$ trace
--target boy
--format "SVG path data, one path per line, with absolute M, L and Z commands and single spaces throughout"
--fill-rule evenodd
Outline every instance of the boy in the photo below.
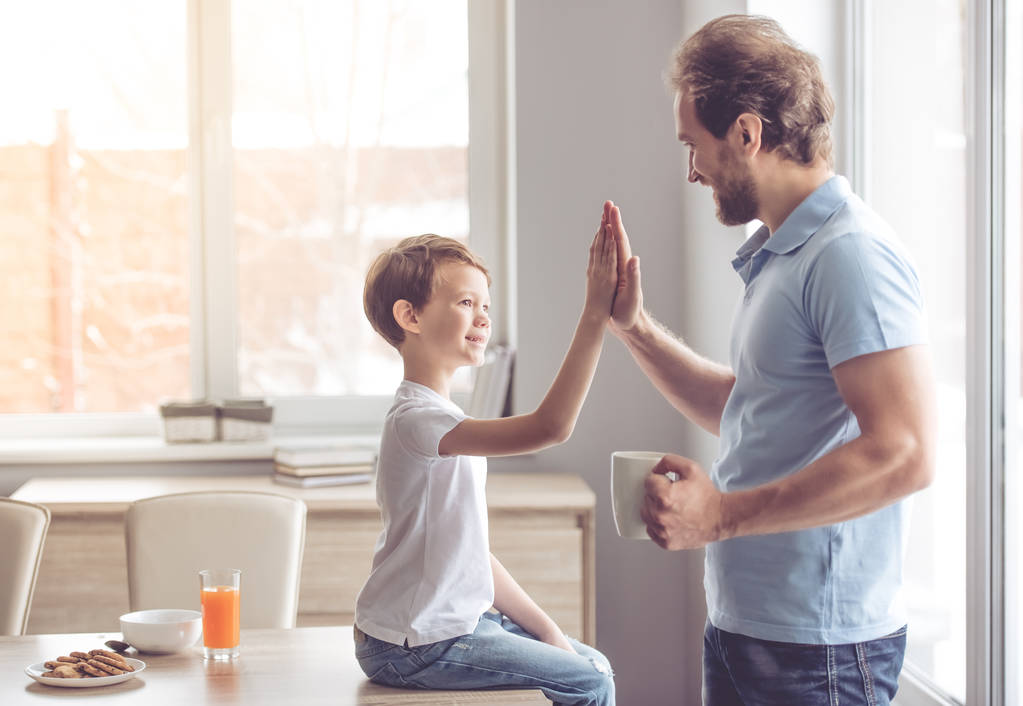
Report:
M 358 662 L 371 681 L 391 686 L 440 689 L 539 688 L 556 704 L 614 706 L 614 684 L 610 666 L 602 653 L 565 636 L 551 618 L 523 590 L 489 551 L 487 511 L 484 489 L 487 455 L 509 455 L 534 451 L 565 441 L 570 436 L 596 367 L 617 286 L 617 247 L 605 216 L 590 248 L 585 304 L 573 341 L 547 396 L 534 412 L 509 418 L 482 420 L 468 418 L 449 398 L 451 377 L 460 366 L 482 364 L 489 335 L 489 274 L 482 263 L 459 242 L 431 234 L 409 238 L 379 256 L 368 273 L 364 296 L 365 311 L 375 330 L 400 351 L 405 375 L 384 424 L 378 464 L 377 496 L 385 526 L 375 550 L 372 571 L 357 600 L 354 632 Z

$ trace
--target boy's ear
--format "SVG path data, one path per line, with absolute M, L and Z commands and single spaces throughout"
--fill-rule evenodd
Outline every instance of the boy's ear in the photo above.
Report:
M 395 320 L 401 328 L 407 332 L 419 334 L 420 330 L 418 318 L 411 302 L 403 299 L 399 299 L 393 304 L 392 313 Z

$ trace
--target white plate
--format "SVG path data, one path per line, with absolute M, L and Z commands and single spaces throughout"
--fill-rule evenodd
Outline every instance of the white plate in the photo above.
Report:
M 141 660 L 125 657 L 126 662 L 136 671 L 102 677 L 64 678 L 42 676 L 44 672 L 50 671 L 43 662 L 30 665 L 25 670 L 26 674 L 40 683 L 52 686 L 65 687 L 96 687 L 110 685 L 122 682 L 134 677 L 146 668 L 146 664 Z

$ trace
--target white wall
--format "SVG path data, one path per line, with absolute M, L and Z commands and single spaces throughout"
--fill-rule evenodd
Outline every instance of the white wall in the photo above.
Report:
M 702 354 L 726 362 L 729 323 L 742 284 L 729 263 L 744 237 L 743 228 L 725 228 L 716 221 L 710 190 L 686 183 L 683 168 L 687 157 L 675 139 L 671 102 L 660 77 L 675 43 L 715 16 L 731 12 L 774 13 L 796 39 L 821 56 L 836 100 L 842 101 L 838 65 L 843 55 L 840 7 L 831 2 L 812 24 L 825 31 L 812 33 L 791 0 L 645 0 L 641 2 L 516 0 L 518 290 L 518 356 L 515 389 L 516 409 L 532 408 L 542 398 L 564 354 L 581 306 L 587 246 L 598 222 L 601 203 L 609 197 L 619 204 L 636 254 L 640 255 L 646 307 Z M 717 452 L 717 440 L 687 422 L 657 394 L 620 343 L 609 335 L 596 379 L 571 441 L 532 457 L 490 462 L 492 470 L 569 471 L 582 475 L 597 494 L 597 643 L 615 666 L 620 704 L 699 704 L 704 601 L 701 552 L 668 553 L 647 542 L 621 540 L 615 533 L 609 505 L 609 456 L 613 450 L 636 449 L 679 452 L 709 467 Z M 836 154 L 842 155 L 841 120 L 836 120 Z
M 530 409 L 541 400 L 566 350 L 581 307 L 588 244 L 598 224 L 602 200 L 610 198 L 619 204 L 636 253 L 640 255 L 646 303 L 657 318 L 714 356 L 724 356 L 728 318 L 739 282 L 728 263 L 742 236 L 716 225 L 711 197 L 684 183 L 684 155 L 674 136 L 672 98 L 663 87 L 661 73 L 688 19 L 679 0 L 616 2 L 517 0 L 516 19 L 518 352 L 515 397 L 517 409 Z M 649 542 L 622 540 L 615 532 L 609 506 L 609 457 L 613 450 L 638 449 L 679 452 L 709 464 L 716 450 L 714 440 L 691 426 L 657 394 L 620 343 L 609 335 L 595 382 L 571 441 L 532 457 L 491 461 L 491 470 L 570 471 L 582 475 L 597 494 L 597 642 L 615 667 L 620 704 L 699 704 L 702 637 L 705 612 L 702 584 L 702 552 L 668 553 Z M 700 227 L 685 229 L 686 214 L 691 211 Z

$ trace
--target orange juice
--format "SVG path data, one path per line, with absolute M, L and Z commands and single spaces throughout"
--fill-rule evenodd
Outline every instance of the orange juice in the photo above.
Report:
M 203 645 L 208 648 L 233 648 L 240 644 L 240 591 L 236 587 L 219 585 L 219 586 L 204 587 L 201 592 L 201 602 L 203 629 Z

